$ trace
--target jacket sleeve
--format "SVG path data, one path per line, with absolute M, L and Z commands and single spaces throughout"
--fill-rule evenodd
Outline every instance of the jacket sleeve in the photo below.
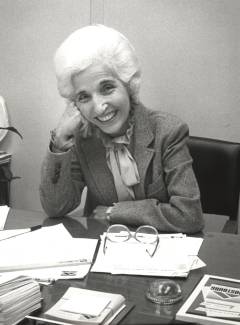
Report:
M 161 231 L 172 232 L 176 232 L 193 233 L 201 230 L 204 225 L 200 199 L 200 194 L 198 186 L 192 167 L 192 159 L 189 153 L 186 141 L 188 137 L 188 126 L 184 123 L 180 121 L 167 133 L 162 135 L 161 146 L 161 161 L 163 172 L 161 180 L 166 188 L 168 199 L 163 202 L 157 199 L 155 194 L 154 198 L 146 195 L 146 199 L 134 201 L 129 201 L 116 203 L 113 208 L 111 214 L 111 223 L 122 223 L 137 226 L 143 224 L 149 224 Z
M 81 196 L 85 183 L 81 171 L 80 166 L 75 157 L 74 148 L 64 153 L 53 153 L 48 149 L 47 153 L 43 161 L 41 171 L 41 181 L 39 190 L 40 192 L 40 198 L 42 206 L 47 215 L 51 217 L 56 217 L 63 216 L 75 209 L 81 203 Z

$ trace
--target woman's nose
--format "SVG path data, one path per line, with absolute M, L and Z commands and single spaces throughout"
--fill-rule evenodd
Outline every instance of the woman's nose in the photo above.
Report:
M 104 99 L 99 97 L 95 97 L 94 100 L 94 106 L 95 112 L 99 115 L 103 113 L 106 109 L 107 105 L 104 100 Z

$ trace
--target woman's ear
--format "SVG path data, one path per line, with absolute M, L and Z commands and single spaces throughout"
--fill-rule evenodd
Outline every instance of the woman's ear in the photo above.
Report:
M 130 97 L 131 103 L 136 104 L 140 103 L 139 102 L 139 96 L 140 84 L 141 80 L 140 73 L 138 70 L 131 78 L 128 83 L 128 92 Z

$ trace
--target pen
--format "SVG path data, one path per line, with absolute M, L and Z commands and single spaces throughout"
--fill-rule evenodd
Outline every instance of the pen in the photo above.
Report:
M 18 237 L 18 236 L 26 234 L 26 233 L 34 231 L 39 229 L 43 227 L 41 225 L 37 225 L 29 228 L 27 229 L 30 229 L 21 233 L 16 234 L 5 238 L 0 239 L 0 241 L 6 240 L 11 238 Z
M 49 284 L 53 284 L 55 281 L 55 279 L 53 278 L 33 278 L 35 281 Z
M 30 227 L 30 231 L 34 231 L 39 229 L 42 228 L 42 225 L 35 225 L 37 226 Z

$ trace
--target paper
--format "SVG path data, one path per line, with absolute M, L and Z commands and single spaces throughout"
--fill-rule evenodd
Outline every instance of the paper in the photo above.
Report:
M 101 314 L 104 309 L 108 306 L 111 301 L 109 297 L 99 296 L 94 296 L 93 294 L 89 295 L 88 294 L 80 295 L 79 296 L 78 291 L 71 291 L 71 296 L 69 296 L 68 300 L 64 301 L 64 302 L 61 307 L 61 310 L 72 313 L 77 313 L 90 316 L 95 317 Z
M 8 206 L 4 205 L 5 206 L 0 206 L 0 230 L 3 230 L 5 225 L 8 214 L 10 208 Z
M 24 228 L 26 229 L 22 229 L 6 230 L 0 230 L 0 241 L 9 238 L 28 232 L 32 229 L 28 228 Z
M 93 272 L 105 272 L 115 274 L 127 274 L 144 275 L 159 276 L 182 277 L 187 277 L 191 269 L 202 267 L 205 265 L 197 256 L 203 240 L 202 238 L 188 237 L 186 235 L 180 234 L 159 235 L 159 243 L 158 248 L 154 256 L 152 257 L 146 252 L 154 249 L 154 244 L 143 244 L 138 242 L 133 238 L 123 243 L 114 243 L 108 240 L 106 242 L 106 252 L 104 255 L 103 251 L 104 239 L 106 234 L 104 233 L 102 237 L 96 261 L 91 270 Z
M 72 265 L 74 266 L 69 265 L 58 267 L 39 268 L 23 270 L 11 272 L 5 272 L 0 274 L 0 276 L 3 275 L 7 274 L 10 276 L 14 276 L 25 275 L 30 277 L 34 279 L 40 283 L 47 285 L 52 284 L 53 280 L 64 279 L 81 279 L 85 277 L 89 271 L 91 264 L 89 263 L 90 264 L 76 265 Z
M 191 270 L 192 270 L 204 267 L 206 266 L 206 262 L 205 264 L 198 256 L 188 256 L 190 265 L 191 265 Z
M 51 321 L 52 316 L 56 323 L 62 322 L 67 323 L 81 323 L 81 320 L 85 324 L 102 324 L 114 314 L 120 310 L 125 303 L 125 299 L 122 295 L 92 290 L 70 287 L 60 299 L 49 309 L 43 314 L 46 316 L 51 318 L 47 318 Z M 28 318 L 34 319 L 34 317 L 30 317 Z
M 27 315 L 31 312 L 41 307 L 41 293 L 39 285 L 34 281 L 30 278 L 22 276 L 17 278 L 11 278 L 8 276 L 1 276 L 0 297 L 0 316 L 1 324 L 9 324 L 14 325 L 21 321 Z
M 59 225 L 46 227 L 18 236 L 6 240 L 0 241 L 0 255 L 1 257 L 0 272 L 37 268 L 56 267 L 60 267 L 68 265 L 81 265 L 91 264 L 97 243 L 97 239 L 77 238 L 72 238 L 71 234 L 66 229 L 62 224 Z

